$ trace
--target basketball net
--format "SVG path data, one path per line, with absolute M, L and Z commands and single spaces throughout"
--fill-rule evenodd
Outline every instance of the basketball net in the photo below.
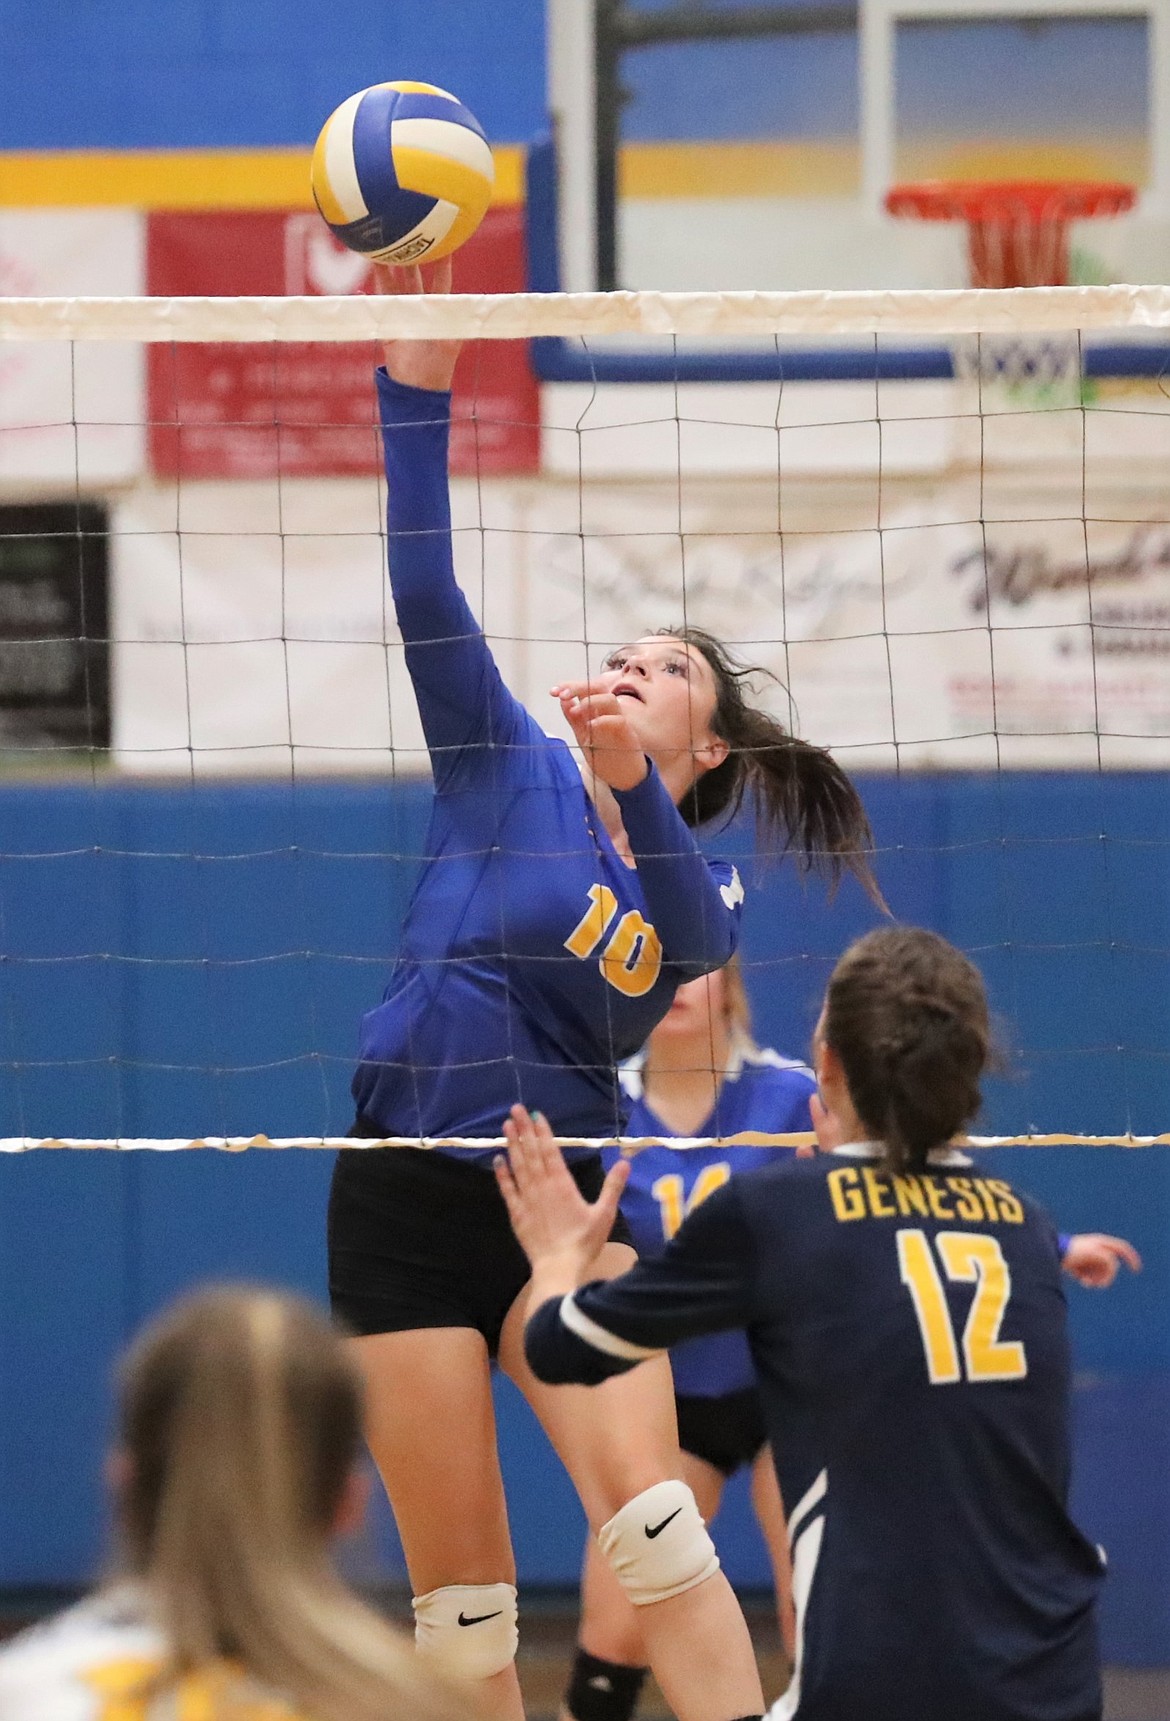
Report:
M 962 182 L 928 181 L 895 185 L 884 200 L 890 214 L 911 219 L 966 222 L 968 230 L 968 277 L 972 287 L 1004 289 L 1069 284 L 1068 228 L 1070 220 L 1113 217 L 1133 207 L 1134 187 L 1112 182 Z M 979 387 L 981 411 L 1081 406 L 1087 401 L 1079 335 L 1030 336 L 984 334 L 958 338 L 951 348 L 956 379 Z

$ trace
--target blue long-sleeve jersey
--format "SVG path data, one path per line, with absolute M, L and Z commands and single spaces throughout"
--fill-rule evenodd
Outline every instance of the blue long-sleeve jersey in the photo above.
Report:
M 359 1112 L 388 1134 L 495 1136 L 515 1102 L 543 1111 L 560 1134 L 604 1135 L 621 1130 L 626 1111 L 615 1068 L 639 1048 L 668 1008 L 678 984 L 725 964 L 735 948 L 743 889 L 732 865 L 704 860 L 653 766 L 639 787 L 616 796 L 637 869 L 624 865 L 598 816 L 568 746 L 547 736 L 506 688 L 453 573 L 447 471 L 450 395 L 404 387 L 378 372 L 387 479 L 390 581 L 436 784 L 426 859 L 403 930 L 399 954 L 381 1004 L 364 1016 L 353 1093 Z
M 662 1145 L 643 1149 L 634 1156 L 621 1204 L 640 1257 L 659 1256 L 689 1213 L 734 1176 L 794 1157 L 795 1149 L 730 1146 L 680 1149 Z M 810 1130 L 809 1098 L 816 1088 L 813 1073 L 806 1065 L 749 1044 L 736 1048 L 733 1066 L 724 1077 L 711 1113 L 695 1133 L 700 1136 L 728 1136 L 751 1130 L 782 1133 Z M 755 1373 L 745 1333 L 731 1330 L 689 1339 L 669 1350 L 676 1392 L 683 1396 L 715 1398 L 755 1387 Z M 632 1104 L 626 1132 L 633 1137 L 672 1134 L 645 1097 L 642 1080 L 643 1059 L 637 1057 L 620 1072 L 623 1087 Z M 606 1150 L 607 1167 L 617 1156 L 617 1151 Z
M 1047 1215 L 1003 1180 L 983 1177 L 962 1155 L 939 1153 L 927 1173 L 892 1178 L 875 1165 L 876 1150 L 863 1144 L 738 1177 L 699 1206 L 660 1256 L 538 1309 L 527 1330 L 528 1360 L 543 1381 L 595 1383 L 691 1336 L 738 1326 L 748 1332 L 790 1530 L 798 1633 L 796 1670 L 790 1689 L 770 1713 L 774 1721 L 842 1721 L 1100 1721 L 1101 1703 L 1094 1605 L 1103 1562 L 1068 1516 L 1070 1359 L 1055 1232 Z

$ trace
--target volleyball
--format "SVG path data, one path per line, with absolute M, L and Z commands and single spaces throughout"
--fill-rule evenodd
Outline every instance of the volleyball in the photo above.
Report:
M 493 156 L 482 129 L 470 111 L 448 92 L 426 83 L 402 80 L 377 84 L 348 97 L 326 120 L 313 151 L 310 185 L 319 211 L 340 242 L 374 261 L 399 265 L 436 260 L 456 251 L 478 228 L 490 201 L 494 178 Z

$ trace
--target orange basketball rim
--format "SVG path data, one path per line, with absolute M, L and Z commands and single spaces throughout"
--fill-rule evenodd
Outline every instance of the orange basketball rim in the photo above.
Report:
M 1085 181 L 932 181 L 896 184 L 886 195 L 885 206 L 890 215 L 928 221 L 964 221 L 968 227 L 969 278 L 971 286 L 995 288 L 1068 284 L 1068 224 L 1074 220 L 1119 216 L 1134 205 L 1136 189 L 1125 183 Z

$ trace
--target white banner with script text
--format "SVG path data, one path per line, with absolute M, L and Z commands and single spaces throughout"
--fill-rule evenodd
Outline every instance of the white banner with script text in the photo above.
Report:
M 739 657 L 778 678 L 760 680 L 761 699 L 808 739 L 834 748 L 850 768 L 1163 767 L 1170 765 L 1170 528 L 1150 487 L 1118 487 L 1084 519 L 1079 496 L 1059 485 L 998 490 L 992 514 L 974 476 L 937 485 L 788 485 L 778 533 L 776 486 L 749 479 L 618 485 L 509 480 L 453 482 L 457 570 L 509 683 L 550 732 L 565 734 L 550 686 L 597 671 L 608 650 L 652 629 L 688 622 L 714 631 Z M 115 747 L 123 765 L 147 771 L 425 771 L 425 753 L 386 583 L 381 500 L 374 482 L 353 480 L 272 483 L 160 485 L 140 490 L 117 508 L 114 543 Z

